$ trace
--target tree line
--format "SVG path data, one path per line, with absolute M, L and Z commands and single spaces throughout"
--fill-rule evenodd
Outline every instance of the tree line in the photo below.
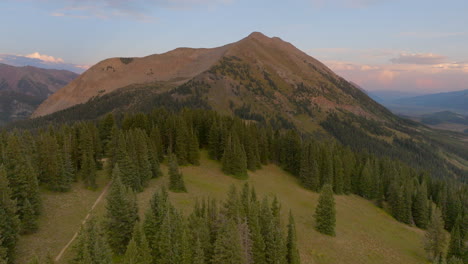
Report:
M 357 152 L 334 141 L 318 141 L 293 129 L 274 129 L 270 126 L 244 121 L 238 118 L 223 116 L 213 111 L 184 109 L 175 113 L 162 109 L 156 109 L 149 113 L 128 114 L 122 117 L 109 114 L 99 120 L 91 122 L 80 122 L 41 129 L 2 131 L 0 135 L 0 184 L 9 187 L 0 189 L 3 198 L 2 205 L 0 233 L 2 238 L 0 256 L 13 262 L 15 245 L 19 235 L 34 232 L 38 229 L 37 219 L 41 211 L 39 186 L 55 191 L 67 191 L 77 182 L 90 189 L 96 188 L 96 172 L 102 169 L 105 159 L 109 178 L 116 169 L 123 186 L 134 192 L 142 192 L 150 179 L 161 176 L 160 163 L 168 160 L 173 191 L 186 191 L 178 165 L 199 165 L 200 149 L 207 149 L 210 158 L 221 162 L 223 172 L 239 179 L 248 178 L 248 171 L 254 171 L 269 163 L 275 163 L 296 177 L 302 186 L 313 191 L 318 191 L 329 185 L 334 194 L 356 194 L 372 201 L 389 212 L 398 221 L 426 229 L 431 221 L 435 204 L 440 211 L 445 229 L 451 232 L 456 228 L 466 230 L 468 201 L 466 185 L 447 179 L 434 179 L 428 171 L 416 170 L 396 159 L 383 158 L 364 152 Z M 466 241 L 466 231 L 460 231 L 462 240 Z

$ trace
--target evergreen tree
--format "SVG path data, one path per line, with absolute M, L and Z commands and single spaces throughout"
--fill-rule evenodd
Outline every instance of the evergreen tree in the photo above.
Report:
M 169 175 L 170 179 L 169 184 L 169 189 L 174 192 L 187 192 L 183 178 L 183 176 L 178 167 L 178 160 L 176 156 L 172 154 L 170 154 L 169 159 Z
M 211 263 L 214 264 L 243 264 L 242 249 L 241 240 L 236 224 L 233 220 L 227 220 L 221 227 L 217 235 L 216 240 L 214 244 L 214 254 Z
M 427 191 L 426 184 L 423 182 L 419 187 L 415 198 L 413 202 L 413 208 L 412 212 L 413 218 L 415 225 L 423 229 L 427 227 L 428 217 L 428 206 Z
M 27 198 L 24 202 L 22 209 L 21 228 L 21 232 L 24 234 L 30 234 L 36 232 L 38 229 L 38 220 L 33 207 Z
M 302 152 L 301 159 L 299 175 L 302 185 L 306 188 L 314 191 L 318 191 L 320 183 L 320 177 L 317 163 L 314 157 L 313 158 L 313 153 L 312 144 L 308 143 L 304 148 Z
M 199 145 L 198 138 L 194 131 L 192 130 L 189 135 L 188 148 L 187 158 L 189 163 L 193 165 L 198 165 L 200 164 L 199 159 L 200 161 Z
M 238 138 L 235 133 L 231 133 L 227 141 L 222 158 L 222 169 L 225 174 L 230 175 L 243 179 L 247 177 L 247 163 L 245 151 Z
M 441 258 L 444 254 L 444 250 L 446 246 L 447 240 L 445 233 L 444 227 L 444 223 L 440 211 L 437 207 L 432 213 L 431 219 L 427 230 L 425 234 L 424 247 L 430 259 L 433 260 L 437 258 Z
M 335 204 L 333 194 L 332 186 L 328 184 L 323 186 L 315 213 L 316 226 L 316 230 L 321 233 L 332 236 L 335 236 L 336 215 L 335 208 Z
M 135 223 L 138 219 L 136 200 L 134 193 L 123 185 L 120 178 L 120 171 L 118 165 L 116 165 L 113 171 L 113 182 L 107 198 L 106 213 L 104 225 L 105 225 L 105 231 L 108 238 L 108 243 L 115 254 L 121 254 L 125 253 L 126 247 L 132 237 L 132 233 L 134 228 Z
M 136 264 L 140 263 L 139 260 L 139 249 L 134 239 L 132 238 L 129 243 L 126 250 L 125 254 L 123 258 L 123 263 L 126 264 Z
M 18 238 L 19 230 L 20 226 L 19 220 L 16 214 L 17 209 L 16 206 L 16 202 L 11 199 L 11 192 L 5 168 L 3 165 L 0 165 L 0 258 L 4 258 L 5 262 L 9 259 L 9 263 L 13 263 L 15 255 L 15 249 Z
M 83 181 L 86 187 L 93 189 L 97 188 L 96 181 L 96 168 L 95 153 L 95 149 L 93 143 L 93 137 L 91 133 L 88 129 L 84 128 L 81 131 L 81 140 L 80 145 L 81 153 L 81 161 L 80 174 Z
M 450 238 L 449 246 L 447 254 L 447 259 L 454 257 L 461 259 L 463 256 L 465 248 L 465 245 L 464 240 L 460 233 L 461 217 L 459 217 L 456 222 L 452 230 Z
M 290 212 L 289 216 L 289 220 L 287 238 L 287 245 L 286 243 L 287 249 L 287 263 L 290 264 L 300 264 L 300 258 L 298 249 L 297 244 L 297 238 L 295 224 L 294 218 L 292 214 L 292 212 Z
M 101 229 L 95 219 L 91 218 L 82 228 L 73 249 L 74 255 L 72 263 L 79 264 L 112 264 L 112 255 L 111 250 L 109 247 Z
M 343 194 L 344 190 L 344 171 L 342 161 L 339 155 L 335 155 L 334 158 L 334 175 L 333 184 L 334 192 L 337 194 Z

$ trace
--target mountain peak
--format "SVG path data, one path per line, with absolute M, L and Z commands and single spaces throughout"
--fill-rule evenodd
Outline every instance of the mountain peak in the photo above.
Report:
M 269 39 L 269 37 L 268 37 L 262 33 L 260 32 L 253 32 L 246 37 L 248 38 L 263 39 Z

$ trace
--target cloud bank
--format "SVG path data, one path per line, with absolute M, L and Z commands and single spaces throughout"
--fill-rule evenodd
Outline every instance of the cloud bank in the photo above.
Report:
M 19 67 L 26 66 L 32 66 L 41 68 L 50 69 L 66 70 L 75 72 L 80 74 L 90 67 L 87 65 L 78 65 L 64 62 L 64 59 L 54 57 L 49 55 L 41 54 L 39 52 L 35 52 L 27 55 L 24 55 L 0 54 L 0 63 L 6 64 Z

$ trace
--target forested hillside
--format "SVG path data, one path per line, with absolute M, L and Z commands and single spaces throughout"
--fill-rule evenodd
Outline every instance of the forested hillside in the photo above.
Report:
M 363 152 L 357 152 L 331 140 L 319 141 L 294 129 L 276 129 L 271 126 L 248 122 L 211 111 L 182 109 L 177 112 L 158 108 L 147 114 L 139 113 L 115 116 L 110 114 L 97 121 L 81 121 L 29 130 L 3 131 L 0 138 L 2 198 L 1 247 L 5 249 L 1 256 L 9 263 L 14 263 L 18 235 L 34 233 L 38 228 L 37 220 L 41 212 L 40 190 L 44 188 L 56 192 L 67 192 L 74 182 L 80 182 L 85 188 L 96 189 L 96 171 L 103 167 L 113 180 L 107 211 L 102 225 L 92 221 L 88 223 L 81 233 L 76 256 L 77 263 L 110 263 L 111 255 L 117 261 L 135 256 L 163 263 L 297 263 L 292 215 L 288 235 L 267 230 L 279 227 L 274 220 L 278 215 L 279 201 L 262 202 L 245 189 L 239 198 L 233 189 L 222 207 L 207 201 L 197 206 L 192 216 L 187 219 L 171 207 L 163 192 L 156 195 L 151 204 L 153 218 L 149 213 L 142 220 L 144 230 L 133 231 L 138 215 L 135 205 L 135 194 L 144 190 L 150 180 L 161 176 L 160 162 L 168 162 L 170 181 L 167 188 L 174 192 L 186 192 L 184 177 L 177 166 L 199 163 L 201 149 L 207 149 L 210 158 L 220 162 L 224 173 L 239 179 L 247 179 L 249 173 L 273 162 L 294 176 L 305 189 L 317 191 L 329 185 L 335 194 L 355 194 L 372 201 L 393 216 L 398 221 L 432 231 L 436 212 L 442 212 L 443 227 L 453 234 L 448 257 L 464 258 L 467 214 L 467 187 L 456 180 L 447 177 L 438 179 L 431 176 L 428 171 L 414 169 L 399 160 Z M 435 257 L 445 257 L 446 250 L 429 251 Z M 195 231 L 187 232 L 186 225 L 199 226 Z M 235 262 L 226 262 L 226 255 L 235 258 Z M 171 251 L 163 245 L 174 245 Z M 195 259 L 200 253 L 205 257 Z

